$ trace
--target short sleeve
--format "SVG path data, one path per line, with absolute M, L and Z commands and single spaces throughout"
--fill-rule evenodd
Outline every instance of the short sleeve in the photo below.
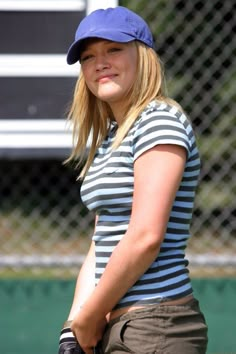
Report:
M 191 127 L 185 115 L 181 112 L 177 111 L 173 114 L 172 112 L 165 110 L 152 109 L 143 112 L 135 127 L 134 137 L 133 144 L 133 148 L 134 160 L 136 160 L 141 154 L 155 146 L 161 144 L 169 144 L 178 145 L 184 147 L 189 155 L 191 148 Z

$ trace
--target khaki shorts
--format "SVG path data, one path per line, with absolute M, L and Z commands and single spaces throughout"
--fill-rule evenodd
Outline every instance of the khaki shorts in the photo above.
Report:
M 207 346 L 207 326 L 204 317 L 199 308 L 198 300 L 192 299 L 183 305 L 155 305 L 132 311 L 124 314 L 116 318 L 109 323 L 105 331 L 101 345 L 101 354 L 120 354 L 124 353 L 143 354 L 205 354 Z

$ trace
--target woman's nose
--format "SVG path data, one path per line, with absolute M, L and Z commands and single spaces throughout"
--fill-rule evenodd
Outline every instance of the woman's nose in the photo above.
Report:
M 96 70 L 98 71 L 103 70 L 110 67 L 109 61 L 107 59 L 105 55 L 100 55 L 96 57 Z

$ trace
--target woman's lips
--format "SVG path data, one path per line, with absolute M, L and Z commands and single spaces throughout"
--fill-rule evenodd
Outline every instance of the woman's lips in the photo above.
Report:
M 107 75 L 103 75 L 98 77 L 96 81 L 99 82 L 105 82 L 110 80 L 116 76 L 118 75 L 113 74 L 109 74 Z

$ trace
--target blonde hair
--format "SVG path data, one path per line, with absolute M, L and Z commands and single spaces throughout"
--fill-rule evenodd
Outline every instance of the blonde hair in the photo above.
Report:
M 77 160 L 77 166 L 84 165 L 82 170 L 79 177 L 83 177 L 86 173 L 93 160 L 96 151 L 99 146 L 107 135 L 111 122 L 114 118 L 108 104 L 100 100 L 91 93 L 86 84 L 82 72 L 76 84 L 72 103 L 68 118 L 73 123 L 73 147 L 71 155 L 66 162 L 73 160 Z M 127 98 L 125 117 L 123 122 L 119 127 L 113 145 L 113 149 L 116 149 L 120 144 L 137 118 L 150 101 L 155 100 L 164 102 L 180 107 L 175 101 L 167 97 L 165 90 L 165 83 L 163 70 L 161 62 L 155 51 L 140 42 L 134 41 L 137 48 L 138 56 L 137 73 L 135 82 Z M 87 145 L 90 138 L 91 144 L 87 155 Z M 86 155 L 86 160 L 84 164 L 84 159 Z

